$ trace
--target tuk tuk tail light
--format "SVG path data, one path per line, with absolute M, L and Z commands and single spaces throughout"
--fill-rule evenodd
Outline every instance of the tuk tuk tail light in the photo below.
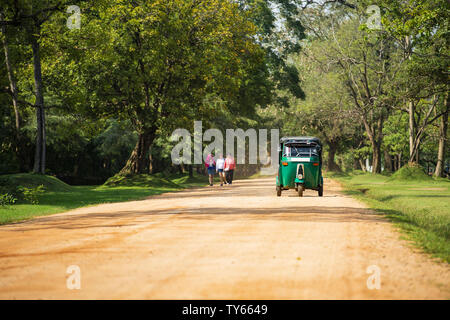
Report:
M 288 163 L 286 162 L 281 163 L 284 165 L 282 166 L 288 166 Z
M 313 166 L 319 166 L 319 163 L 313 163 Z

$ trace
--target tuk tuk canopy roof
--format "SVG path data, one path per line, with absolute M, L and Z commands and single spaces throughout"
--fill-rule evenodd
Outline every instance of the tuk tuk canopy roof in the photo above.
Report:
M 307 144 L 305 145 L 312 144 L 321 145 L 321 143 L 319 139 L 315 137 L 301 136 L 292 136 L 288 137 L 284 137 L 280 139 L 280 144 L 292 143 L 299 144 Z

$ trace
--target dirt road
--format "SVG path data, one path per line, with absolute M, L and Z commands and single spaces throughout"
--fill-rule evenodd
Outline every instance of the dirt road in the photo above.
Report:
M 281 198 L 276 197 L 273 178 L 267 179 L 236 181 L 233 186 L 196 189 L 150 197 L 146 200 L 89 207 L 21 223 L 0 227 L 0 299 L 81 299 L 291 299 L 371 299 L 450 298 L 450 265 L 442 263 L 436 263 L 403 240 L 390 224 L 355 200 L 340 193 L 338 184 L 326 180 L 324 198 L 319 198 L 316 192 L 306 190 L 304 198 L 299 198 L 294 191 L 285 191 Z M 69 290 L 66 284 L 69 274 L 65 272 L 70 265 L 80 266 L 81 289 Z M 370 275 L 365 271 L 373 264 L 380 269 L 381 289 L 369 290 L 366 283 Z

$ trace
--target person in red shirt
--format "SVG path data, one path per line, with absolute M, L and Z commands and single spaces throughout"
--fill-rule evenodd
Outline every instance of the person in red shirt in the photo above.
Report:
M 226 178 L 226 183 L 228 184 L 232 184 L 234 172 L 236 166 L 234 158 L 230 155 L 232 154 L 227 154 L 227 156 L 225 160 L 224 170 Z

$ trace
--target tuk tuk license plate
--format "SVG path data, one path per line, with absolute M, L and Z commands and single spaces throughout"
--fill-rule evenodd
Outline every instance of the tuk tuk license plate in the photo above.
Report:
M 288 161 L 297 162 L 310 162 L 310 158 L 300 157 L 292 157 L 287 159 Z

